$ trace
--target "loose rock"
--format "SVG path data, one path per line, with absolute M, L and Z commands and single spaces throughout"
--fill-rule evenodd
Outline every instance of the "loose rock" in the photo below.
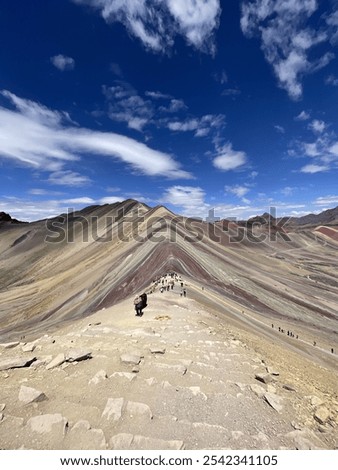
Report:
M 35 361 L 36 357 L 30 357 L 26 358 L 20 357 L 16 357 L 8 359 L 1 360 L 0 363 L 0 371 L 12 369 L 17 368 L 28 367 Z
M 282 403 L 282 398 L 275 394 L 273 393 L 267 392 L 264 394 L 264 398 L 270 406 L 280 413 L 281 412 L 283 408 Z
M 19 401 L 24 402 L 22 403 L 27 404 L 35 402 L 40 402 L 48 399 L 47 398 L 46 395 L 42 392 L 30 387 L 27 387 L 22 385 L 20 388 L 19 395 Z

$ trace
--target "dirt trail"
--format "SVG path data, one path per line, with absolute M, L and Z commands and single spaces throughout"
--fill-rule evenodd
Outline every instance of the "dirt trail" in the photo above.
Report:
M 288 347 L 269 331 L 270 337 L 237 323 L 218 307 L 203 304 L 193 290 L 200 292 L 202 287 L 189 285 L 186 298 L 181 296 L 179 287 L 161 294 L 158 290 L 149 296 L 143 317 L 135 317 L 131 298 L 86 318 L 67 325 L 50 335 L 42 336 L 22 349 L 23 345 L 0 346 L 0 367 L 9 358 L 36 357 L 30 367 L 14 368 L 0 371 L 0 448 L 7 449 L 285 449 L 335 449 L 338 445 L 338 386 L 337 373 L 329 364 L 324 368 Z M 52 367 L 57 356 L 60 364 Z

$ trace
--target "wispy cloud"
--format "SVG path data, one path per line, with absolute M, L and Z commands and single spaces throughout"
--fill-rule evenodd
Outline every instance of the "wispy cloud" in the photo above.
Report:
M 327 206 L 331 206 L 337 204 L 338 204 L 338 195 L 331 195 L 327 196 L 319 197 L 314 201 L 314 204 L 319 205 Z
M 73 3 L 89 5 L 99 11 L 106 22 L 121 22 L 126 28 L 131 36 L 138 38 L 146 48 L 156 52 L 165 52 L 173 46 L 175 35 L 182 35 L 188 44 L 204 52 L 214 53 L 215 49 L 214 40 L 214 34 L 219 24 L 221 9 L 219 0 L 161 0 L 126 0 L 122 1 L 112 0 L 73 0 Z
M 228 89 L 224 89 L 221 94 L 223 95 L 221 96 L 229 96 L 234 98 L 235 97 L 240 95 L 241 93 L 241 91 L 237 88 L 226 88 Z
M 301 113 L 294 118 L 297 121 L 305 121 L 310 119 L 310 114 L 303 110 Z
M 334 55 L 331 51 L 326 51 L 314 58 L 316 46 L 325 44 L 330 48 L 329 42 L 333 35 L 332 26 L 321 17 L 321 25 L 315 30 L 308 25 L 309 20 L 318 8 L 318 0 L 300 0 L 296 1 L 274 0 L 243 0 L 242 5 L 241 27 L 244 34 L 249 37 L 256 35 L 261 36 L 261 45 L 265 58 L 272 66 L 280 86 L 286 90 L 292 99 L 299 99 L 302 95 L 302 77 L 323 68 L 333 59 Z
M 328 76 L 325 80 L 325 84 L 330 85 L 337 87 L 338 85 L 338 78 L 332 74 Z
M 274 127 L 278 133 L 283 134 L 285 134 L 285 128 L 282 126 L 278 125 L 274 125 Z
M 146 100 L 140 96 L 134 88 L 128 82 L 119 81 L 113 86 L 109 87 L 103 86 L 103 93 L 109 101 L 109 117 L 113 120 L 127 123 L 128 127 L 140 131 L 142 131 L 144 127 L 150 121 L 154 114 L 154 108 L 150 100 Z
M 338 139 L 334 132 L 327 132 L 326 129 L 328 126 L 325 122 L 315 120 L 310 125 L 310 129 L 318 136 L 313 142 L 298 142 L 298 149 L 293 151 L 295 156 L 304 156 L 310 158 L 312 161 L 301 168 L 301 172 L 306 173 L 311 173 L 311 174 L 338 169 Z
M 314 173 L 324 172 L 329 170 L 329 167 L 326 165 L 310 164 L 306 164 L 308 165 L 303 166 L 300 171 L 303 173 L 316 174 Z
M 109 117 L 113 120 L 126 123 L 128 127 L 142 132 L 149 130 L 151 125 L 157 128 L 165 128 L 175 132 L 193 132 L 195 137 L 204 137 L 209 135 L 213 131 L 218 132 L 225 124 L 225 116 L 222 114 L 217 115 L 209 114 L 199 117 L 191 115 L 188 111 L 188 107 L 183 100 L 175 98 L 173 96 L 157 91 L 146 91 L 143 97 L 135 90 L 133 86 L 126 82 L 121 81 L 117 81 L 114 86 L 109 87 L 103 86 L 103 92 L 109 103 Z
M 216 130 L 222 128 L 225 123 L 225 115 L 209 115 L 211 114 L 200 117 L 202 118 L 193 117 L 183 120 L 168 121 L 166 125 L 170 130 L 177 132 L 194 132 L 195 137 L 203 137 L 209 134 L 212 129 Z
M 210 205 L 205 202 L 205 192 L 202 188 L 198 187 L 186 186 L 180 186 L 176 185 L 166 189 L 166 190 L 162 196 L 160 202 L 164 204 L 170 204 L 180 209 L 183 215 L 203 217 L 206 214 L 210 207 Z
M 75 67 L 75 62 L 73 58 L 61 54 L 51 57 L 51 62 L 55 67 L 61 71 L 66 71 L 73 70 Z
M 91 183 L 91 179 L 86 176 L 70 170 L 64 170 L 62 171 L 52 172 L 48 178 L 48 182 L 54 185 L 68 186 L 73 187 L 78 187 L 87 185 Z
M 38 170 L 50 172 L 50 182 L 54 184 L 64 184 L 77 185 L 89 183 L 88 177 L 76 173 L 69 165 L 80 160 L 80 155 L 91 154 L 99 157 L 106 156 L 123 163 L 137 173 L 152 176 L 160 175 L 169 178 L 189 178 L 193 176 L 180 168 L 180 164 L 168 154 L 151 148 L 144 144 L 133 139 L 114 133 L 93 131 L 93 130 L 72 126 L 64 113 L 50 110 L 40 104 L 19 98 L 14 94 L 2 91 L 2 95 L 9 99 L 16 109 L 11 109 L 0 107 L 0 156 L 7 158 Z
M 233 149 L 231 143 L 228 143 L 222 146 L 217 146 L 217 156 L 213 160 L 213 165 L 218 169 L 225 171 L 234 170 L 239 168 L 247 163 L 247 154 L 243 151 L 237 151 Z
M 226 192 L 229 193 L 233 194 L 239 198 L 241 198 L 245 196 L 250 190 L 247 186 L 236 185 L 234 186 L 226 186 L 225 189 Z

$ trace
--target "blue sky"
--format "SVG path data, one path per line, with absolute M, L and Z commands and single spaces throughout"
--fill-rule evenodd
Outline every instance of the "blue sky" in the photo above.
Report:
M 268 211 L 270 206 L 277 207 L 277 215 L 300 215 L 338 206 L 338 2 L 334 0 L 147 0 L 26 0 L 22 2 L 2 0 L 0 7 L 0 209 L 22 220 L 35 220 L 94 204 L 112 203 L 132 197 L 151 205 L 163 204 L 179 214 L 204 217 L 214 208 L 216 216 L 245 218 Z

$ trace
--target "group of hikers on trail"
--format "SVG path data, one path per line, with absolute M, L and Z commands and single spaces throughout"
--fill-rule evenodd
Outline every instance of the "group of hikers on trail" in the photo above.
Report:
M 154 279 L 151 287 L 148 293 L 152 294 L 159 288 L 160 293 L 163 293 L 165 291 L 173 290 L 176 283 L 181 287 L 180 296 L 186 297 L 187 295 L 186 285 L 178 274 L 174 272 L 163 274 L 163 275 L 156 279 Z M 143 310 L 147 305 L 147 294 L 143 293 L 135 297 L 134 302 L 135 312 L 135 316 L 143 316 Z

